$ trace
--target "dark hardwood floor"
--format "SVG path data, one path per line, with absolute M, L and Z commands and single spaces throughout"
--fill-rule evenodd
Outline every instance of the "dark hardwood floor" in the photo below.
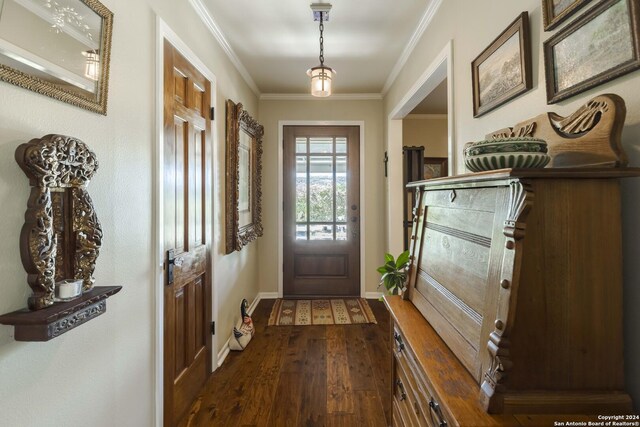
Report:
M 194 403 L 188 416 L 183 419 L 179 426 L 387 426 L 391 424 L 390 411 L 391 379 L 389 345 L 389 315 L 381 301 L 368 300 L 379 324 L 316 326 L 266 326 L 274 300 L 261 300 L 252 316 L 256 329 L 255 336 L 243 352 L 231 352 L 221 367 L 212 374 L 200 396 Z

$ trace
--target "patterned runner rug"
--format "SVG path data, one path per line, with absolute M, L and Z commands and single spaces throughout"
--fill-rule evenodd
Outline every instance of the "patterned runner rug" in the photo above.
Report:
M 352 324 L 377 323 L 375 318 L 366 300 L 361 298 L 347 298 L 343 299 L 317 300 L 291 300 L 277 299 L 271 312 L 268 325 L 317 325 Z

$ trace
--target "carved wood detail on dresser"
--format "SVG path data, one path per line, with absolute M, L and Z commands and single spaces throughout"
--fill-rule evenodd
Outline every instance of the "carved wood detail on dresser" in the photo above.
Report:
M 500 170 L 425 181 L 413 184 L 418 194 L 408 289 L 404 297 L 384 297 L 393 319 L 394 348 L 393 411 L 394 425 L 424 425 L 428 426 L 533 425 L 531 419 L 549 426 L 563 414 L 573 421 L 576 414 L 631 414 L 633 404 L 624 389 L 622 322 L 622 273 L 621 218 L 619 178 L 640 175 L 640 168 L 567 168 L 563 169 Z

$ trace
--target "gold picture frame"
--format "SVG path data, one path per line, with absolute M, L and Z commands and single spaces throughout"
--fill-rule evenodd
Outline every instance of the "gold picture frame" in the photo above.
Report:
M 36 0 L 4 0 L 0 5 L 0 80 L 103 115 L 107 114 L 108 81 L 113 21 L 113 13 L 98 0 L 71 0 L 63 5 L 58 3 Z M 16 21 L 23 24 L 15 26 Z
M 574 0 L 570 1 L 564 0 L 542 0 L 543 24 L 545 31 L 549 31 L 555 28 L 592 0 Z
M 242 248 L 263 234 L 261 201 L 262 141 L 264 131 L 263 127 L 244 110 L 241 103 L 236 104 L 231 100 L 226 100 L 226 182 L 225 249 L 227 254 Z

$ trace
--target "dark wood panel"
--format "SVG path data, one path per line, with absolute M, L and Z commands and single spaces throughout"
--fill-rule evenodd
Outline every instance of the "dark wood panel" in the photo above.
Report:
M 295 256 L 294 267 L 294 277 L 345 277 L 348 272 L 348 255 L 307 254 Z
M 181 288 L 175 293 L 174 306 L 175 320 L 174 324 L 175 330 L 175 338 L 174 342 L 175 350 L 175 356 L 174 378 L 178 378 L 184 370 L 187 362 L 186 349 L 186 337 L 185 333 L 187 329 L 186 324 L 186 306 L 185 289 Z

